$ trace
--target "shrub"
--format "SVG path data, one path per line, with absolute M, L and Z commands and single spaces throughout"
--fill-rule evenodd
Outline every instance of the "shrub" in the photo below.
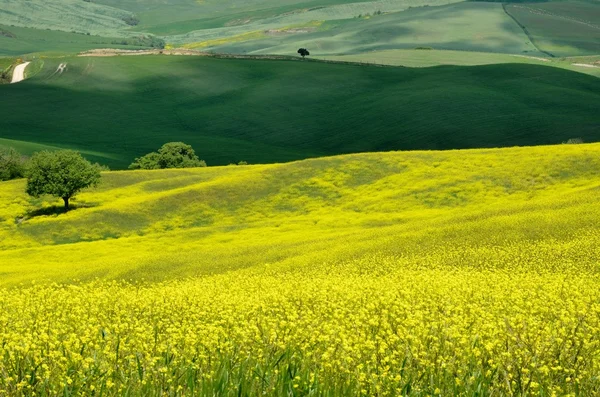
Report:
M 156 152 L 152 152 L 142 157 L 136 159 L 129 167 L 131 169 L 157 169 L 206 167 L 206 162 L 198 158 L 191 146 L 181 142 L 171 142 L 165 144 Z
M 25 173 L 26 158 L 14 149 L 12 148 L 4 149 L 6 148 L 0 148 L 0 181 L 3 181 L 20 178 L 24 177 Z

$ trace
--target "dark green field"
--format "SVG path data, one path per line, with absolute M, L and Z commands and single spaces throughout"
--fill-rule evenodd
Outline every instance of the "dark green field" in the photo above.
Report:
M 74 53 L 96 48 L 112 48 L 135 49 L 148 47 L 137 45 L 122 45 L 123 42 L 130 42 L 133 44 L 136 40 L 129 38 L 116 38 L 96 36 L 69 32 L 0 25 L 0 31 L 5 33 L 0 35 L 0 56 L 16 56 L 24 54 L 37 53 Z
M 17 145 L 26 152 L 30 143 L 59 147 L 72 147 L 113 168 L 125 168 L 135 157 L 154 150 L 167 141 L 184 141 L 191 144 L 209 165 L 226 164 L 243 160 L 253 163 L 270 163 L 331 154 L 371 151 L 492 147 L 523 145 L 557 144 L 572 138 L 582 138 L 585 142 L 600 141 L 600 79 L 551 67 L 512 64 L 471 67 L 451 66 L 419 69 L 332 64 L 313 62 L 162 56 L 139 56 L 135 57 L 45 59 L 42 72 L 21 84 L 1 86 L 0 145 Z M 61 74 L 55 72 L 59 63 L 67 63 L 67 70 Z

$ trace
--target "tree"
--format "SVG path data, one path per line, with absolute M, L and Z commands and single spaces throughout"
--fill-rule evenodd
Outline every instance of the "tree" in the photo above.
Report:
M 31 157 L 27 168 L 26 175 L 28 179 L 27 183 L 26 192 L 33 197 L 37 197 L 46 194 L 62 198 L 64 202 L 65 210 L 69 210 L 69 200 L 76 194 L 83 189 L 90 187 L 95 186 L 99 183 L 101 176 L 100 171 L 102 167 L 97 164 L 93 164 L 86 160 L 77 152 L 69 150 L 52 151 L 46 151 L 38 152 Z
M 11 180 L 11 179 L 22 178 L 25 174 L 25 164 L 26 160 L 25 157 L 12 148 L 5 149 L 0 147 L 0 181 Z
M 206 167 L 206 162 L 199 159 L 192 147 L 182 142 L 171 142 L 163 145 L 157 152 L 153 152 L 137 159 L 128 167 L 131 169 L 156 169 L 179 168 Z
M 304 58 L 305 56 L 309 56 L 310 54 L 308 50 L 304 48 L 300 48 L 297 52 Z

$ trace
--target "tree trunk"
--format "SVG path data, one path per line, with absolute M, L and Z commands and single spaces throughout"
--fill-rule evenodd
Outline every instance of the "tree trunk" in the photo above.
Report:
M 63 197 L 64 203 L 65 212 L 66 211 L 70 210 L 69 209 L 69 197 Z

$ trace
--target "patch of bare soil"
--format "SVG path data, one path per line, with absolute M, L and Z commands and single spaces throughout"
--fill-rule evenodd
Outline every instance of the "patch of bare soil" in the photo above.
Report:
M 101 57 L 124 56 L 151 55 L 176 55 L 199 56 L 206 55 L 208 54 L 199 51 L 184 49 L 176 49 L 162 50 L 158 49 L 152 50 L 132 50 L 110 49 L 97 49 L 93 50 L 87 51 L 78 54 L 78 56 L 91 57 Z
M 591 64 L 578 63 L 574 63 L 571 65 L 580 67 L 595 68 L 599 68 L 600 66 L 598 66 Z
M 272 29 L 265 31 L 266 34 L 271 35 L 282 35 L 291 34 L 310 33 L 316 31 L 316 28 L 310 27 L 305 27 L 303 28 Z

